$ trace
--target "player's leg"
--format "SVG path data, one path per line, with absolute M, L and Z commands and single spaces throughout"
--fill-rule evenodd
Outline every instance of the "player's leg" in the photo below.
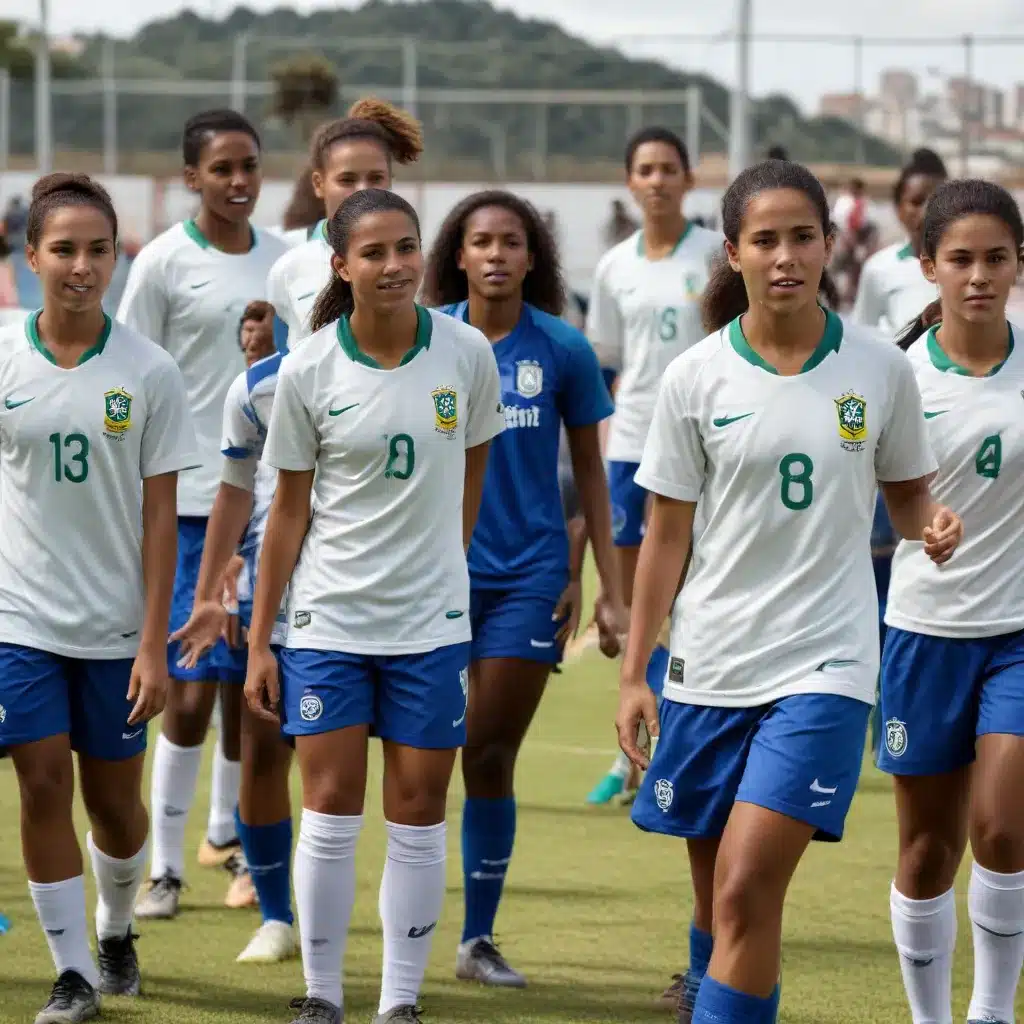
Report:
M 298 949 L 291 904 L 291 872 L 292 826 L 289 781 L 292 749 L 277 725 L 258 718 L 243 704 L 241 745 L 242 771 L 238 809 L 238 832 L 262 916 L 261 927 L 237 959 L 241 962 L 262 963 L 281 961 L 294 955 Z
M 369 723 L 374 720 L 374 681 L 369 659 L 363 656 L 310 650 L 284 649 L 280 652 L 282 725 L 287 735 L 294 736 L 303 789 L 303 808 L 294 863 L 295 894 L 306 995 L 291 1004 L 298 1012 L 292 1024 L 340 1024 L 343 1014 L 342 982 L 344 957 L 356 888 L 355 849 L 363 821 Z
M 91 827 L 87 840 L 97 889 L 96 927 L 101 993 L 115 995 L 139 995 L 141 981 L 132 928 L 135 900 L 145 876 L 149 819 L 142 797 L 142 782 L 147 736 L 146 724 L 127 724 L 134 705 L 127 697 L 133 664 L 131 659 L 76 662 L 72 699 L 72 746 L 78 754 L 81 791 Z
M 240 856 L 240 841 L 235 827 L 241 769 L 240 739 L 242 694 L 244 685 L 246 652 L 244 648 L 231 648 L 220 642 L 211 654 L 219 683 L 217 706 L 217 735 L 212 764 L 210 802 L 206 834 L 198 849 L 197 860 L 201 867 L 226 867 L 231 871 L 237 864 L 244 868 Z M 245 906 L 252 904 L 236 900 L 228 905 Z
M 1020 811 L 1020 794 L 1024 785 L 1024 632 L 989 640 L 991 653 L 986 665 L 978 721 L 977 761 L 973 772 L 970 835 L 974 861 L 968 899 L 974 946 L 974 985 L 967 1020 L 1008 1022 L 1014 1019 L 1014 1002 L 1024 960 L 1024 823 Z
M 462 755 L 462 769 L 466 796 L 462 820 L 462 849 L 465 911 L 463 932 L 456 960 L 456 977 L 498 986 L 523 987 L 526 979 L 509 965 L 494 943 L 494 925 L 515 841 L 516 823 L 514 772 L 518 752 L 543 695 L 550 671 L 560 657 L 556 637 L 559 624 L 552 619 L 558 595 L 546 597 L 502 591 L 484 593 L 486 611 L 481 615 L 479 593 L 474 611 L 471 680 L 466 722 L 467 736 Z
M 388 835 L 387 856 L 380 889 L 379 908 L 384 937 L 382 981 L 376 1024 L 398 1021 L 419 1022 L 416 1006 L 444 899 L 446 871 L 446 813 L 447 793 L 457 750 L 465 741 L 468 704 L 470 643 L 459 643 L 424 653 L 377 658 L 378 682 L 375 721 L 384 746 L 384 810 Z
M 893 775 L 899 828 L 898 863 L 890 894 L 892 928 L 912 1020 L 951 1022 L 952 968 L 957 929 L 954 881 L 966 845 L 971 765 L 974 755 L 978 679 L 982 660 L 977 642 L 926 636 L 894 628 L 888 630 L 882 661 L 878 768 Z
M 0 704 L 5 710 L 0 722 L 0 743 L 12 756 L 20 793 L 22 850 L 31 896 L 58 975 L 49 999 L 36 1019 L 39 1024 L 69 1024 L 90 1019 L 99 1013 L 99 974 L 89 947 L 83 864 L 72 818 L 74 771 L 70 739 L 71 713 L 65 660 L 41 651 L 0 643 Z
M 749 750 L 743 776 L 720 845 L 714 880 L 714 945 L 708 971 L 700 986 L 692 1017 L 694 1024 L 730 1021 L 770 1024 L 777 1019 L 783 907 L 790 880 L 809 842 L 816 835 L 838 842 L 857 786 L 870 716 L 870 705 L 849 698 L 809 693 L 778 700 L 761 719 Z

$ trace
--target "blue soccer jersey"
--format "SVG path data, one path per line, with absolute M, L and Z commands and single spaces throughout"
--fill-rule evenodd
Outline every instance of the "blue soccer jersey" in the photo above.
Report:
M 468 555 L 471 583 L 474 588 L 501 589 L 516 585 L 542 594 L 561 593 L 568 577 L 568 542 L 558 477 L 559 440 L 562 425 L 572 428 L 592 425 L 610 416 L 614 409 L 596 357 L 585 337 L 574 327 L 525 303 L 518 324 L 509 335 L 492 346 L 499 367 L 506 429 L 491 442 L 481 506 Z M 468 304 L 464 302 L 443 309 L 451 315 L 468 321 Z

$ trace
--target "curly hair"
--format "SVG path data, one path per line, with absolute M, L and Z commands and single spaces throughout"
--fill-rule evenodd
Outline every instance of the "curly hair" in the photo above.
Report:
M 467 298 L 469 290 L 467 276 L 458 266 L 458 254 L 463 246 L 466 225 L 471 216 L 480 209 L 493 206 L 503 208 L 518 217 L 525 231 L 528 250 L 533 258 L 533 265 L 524 278 L 522 286 L 522 300 L 551 315 L 560 316 L 564 310 L 567 294 L 556 242 L 544 218 L 534 206 L 523 199 L 505 190 L 485 190 L 466 197 L 451 210 L 441 227 L 428 257 L 423 286 L 423 298 L 426 305 L 439 306 L 460 302 Z
M 313 135 L 310 148 L 310 161 L 314 169 L 323 171 L 328 151 L 337 143 L 355 139 L 369 139 L 377 142 L 383 149 L 389 160 L 405 165 L 415 162 L 423 152 L 423 137 L 421 123 L 411 115 L 386 101 L 375 97 L 365 97 L 355 102 L 349 110 L 347 116 L 324 124 Z

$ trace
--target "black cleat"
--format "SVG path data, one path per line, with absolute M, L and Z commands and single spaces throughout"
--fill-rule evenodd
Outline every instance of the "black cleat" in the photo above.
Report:
M 99 991 L 105 995 L 138 996 L 141 990 L 141 979 L 135 945 L 135 937 L 130 929 L 123 938 L 117 938 L 100 940 L 98 944 L 98 959 L 100 975 Z
M 100 996 L 96 989 L 75 970 L 65 970 L 54 984 L 48 1002 L 35 1018 L 35 1024 L 77 1024 L 97 1017 L 100 1010 Z
M 290 1009 L 299 1011 L 298 1016 L 292 1020 L 291 1024 L 342 1024 L 341 1010 L 333 1004 L 318 998 L 307 997 L 294 999 L 290 1004 Z

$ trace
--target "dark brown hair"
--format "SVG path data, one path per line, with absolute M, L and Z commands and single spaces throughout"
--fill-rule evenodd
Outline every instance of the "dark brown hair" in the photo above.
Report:
M 35 248 L 38 244 L 48 215 L 55 210 L 67 206 L 91 206 L 105 215 L 110 222 L 113 240 L 116 244 L 118 233 L 118 220 L 111 197 L 103 186 L 87 175 L 78 173 L 55 172 L 38 179 L 33 186 L 26 227 L 26 242 Z
M 658 126 L 652 126 L 641 129 L 632 135 L 627 142 L 625 153 L 625 168 L 628 174 L 632 171 L 636 151 L 641 145 L 652 142 L 664 143 L 675 149 L 678 154 L 684 174 L 690 173 L 691 167 L 689 155 L 686 146 L 677 134 L 669 129 Z
M 306 165 L 296 180 L 290 198 L 282 219 L 282 227 L 286 230 L 293 230 L 301 228 L 311 228 L 324 217 L 324 201 L 316 196 L 312 182 L 312 166 Z
M 252 124 L 244 115 L 229 109 L 215 109 L 199 113 L 189 118 L 184 125 L 182 139 L 183 160 L 186 166 L 195 167 L 199 164 L 203 148 L 212 136 L 224 132 L 237 132 L 249 135 L 255 143 L 257 150 L 261 149 L 260 136 Z
M 386 101 L 373 97 L 366 97 L 353 104 L 346 118 L 332 121 L 321 126 L 313 135 L 310 148 L 310 161 L 313 168 L 322 171 L 325 166 L 327 154 L 336 143 L 356 139 L 369 139 L 377 142 L 385 152 L 389 163 L 393 160 L 403 165 L 415 162 L 423 152 L 422 126 L 413 116 Z

